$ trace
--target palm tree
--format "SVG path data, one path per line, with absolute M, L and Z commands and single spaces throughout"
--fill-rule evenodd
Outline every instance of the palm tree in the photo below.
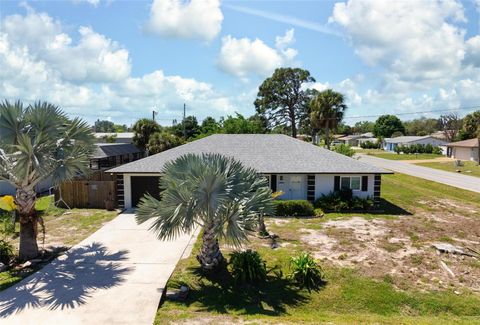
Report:
M 137 212 L 137 222 L 142 223 L 150 219 L 155 219 L 151 228 L 161 240 L 174 238 L 182 233 L 192 231 L 197 224 L 203 227 L 202 246 L 197 258 L 203 269 L 207 271 L 214 270 L 223 260 L 218 243 L 218 239 L 223 239 L 237 247 L 247 240 L 248 233 L 254 231 L 258 221 L 258 214 L 270 214 L 274 211 L 270 190 L 266 179 L 258 176 L 255 170 L 245 167 L 239 161 L 216 154 L 205 154 L 201 155 L 187 154 L 176 159 L 166 164 L 160 181 L 161 195 L 160 201 L 147 194 L 140 202 Z
M 317 93 L 310 103 L 310 119 L 312 124 L 312 128 L 317 132 L 321 129 L 325 129 L 325 143 L 330 150 L 330 130 L 336 130 L 337 126 L 342 120 L 347 107 L 345 103 L 343 94 L 336 92 L 331 89 L 329 89 Z
M 5 180 L 16 187 L 15 201 L 19 215 L 20 229 L 20 237 L 19 256 L 23 261 L 38 256 L 37 235 L 37 229 L 39 218 L 35 211 L 36 194 L 35 186 L 43 180 L 51 178 L 54 185 L 70 179 L 79 174 L 88 170 L 88 159 L 93 150 L 93 135 L 87 123 L 77 118 L 70 120 L 62 110 L 56 106 L 45 102 L 38 102 L 33 105 L 26 107 L 19 101 L 12 103 L 5 101 L 0 104 L 0 180 Z

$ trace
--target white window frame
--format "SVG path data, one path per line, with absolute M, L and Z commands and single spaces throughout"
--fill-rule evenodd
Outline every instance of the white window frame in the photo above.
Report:
M 362 177 L 360 176 L 341 176 L 340 181 L 340 189 L 342 189 L 342 180 L 346 178 L 349 178 L 350 180 L 349 185 L 349 189 L 351 189 L 353 191 L 361 191 L 362 186 L 361 181 L 362 183 Z M 359 185 L 358 189 L 353 189 L 352 186 L 352 180 L 355 178 L 359 180 L 358 185 L 359 183 Z

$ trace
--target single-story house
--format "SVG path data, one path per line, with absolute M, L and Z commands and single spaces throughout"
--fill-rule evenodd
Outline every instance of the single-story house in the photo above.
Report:
M 114 139 L 114 143 L 133 143 L 134 132 L 104 133 L 96 132 L 98 133 L 94 133 L 95 138 L 97 143 L 107 143 L 109 139 Z
M 447 144 L 447 156 L 460 160 L 469 160 L 479 162 L 479 141 L 478 137 L 473 139 L 465 140 L 464 141 L 454 142 Z
M 377 141 L 372 132 L 366 132 L 368 133 L 350 135 L 344 136 L 337 139 L 339 142 L 352 146 L 359 146 L 361 142 L 371 141 L 372 142 L 376 143 Z
M 385 138 L 382 145 L 384 150 L 389 151 L 395 151 L 395 149 L 398 145 L 409 146 L 414 144 L 418 144 L 425 145 L 429 144 L 433 146 L 444 146 L 448 143 L 447 141 L 430 136 L 401 136 L 393 138 Z
M 391 172 L 362 162 L 357 160 L 285 135 L 273 134 L 215 134 L 139 160 L 106 171 L 117 175 L 117 189 L 119 206 L 127 208 L 135 207 L 146 192 L 154 196 L 159 196 L 159 180 L 165 163 L 188 153 L 200 154 L 207 153 L 215 153 L 234 158 L 241 162 L 246 166 L 253 168 L 260 174 L 268 178 L 272 191 L 281 191 L 285 193 L 279 199 L 304 199 L 313 201 L 323 195 L 344 187 L 351 188 L 356 197 L 370 197 L 376 199 L 380 198 L 381 174 L 391 174 Z
M 140 149 L 134 145 L 129 143 L 97 143 L 96 148 L 93 154 L 90 159 L 90 170 L 103 170 L 121 165 L 127 163 L 140 159 L 144 157 L 144 151 Z

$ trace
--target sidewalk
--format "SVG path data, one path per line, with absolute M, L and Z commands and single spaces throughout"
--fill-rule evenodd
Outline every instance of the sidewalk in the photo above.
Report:
M 152 324 L 156 313 L 163 290 L 179 259 L 190 251 L 197 234 L 185 234 L 173 241 L 160 241 L 149 229 L 150 223 L 136 225 L 134 213 L 123 213 L 74 247 L 66 254 L 14 286 L 0 292 L 0 324 Z

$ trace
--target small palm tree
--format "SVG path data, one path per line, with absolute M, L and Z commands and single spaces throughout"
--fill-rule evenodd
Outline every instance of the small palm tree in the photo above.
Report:
M 20 236 L 19 257 L 23 260 L 34 258 L 38 255 L 37 236 L 38 216 L 35 210 L 36 195 L 35 188 L 37 184 L 43 180 L 51 179 L 54 184 L 58 184 L 88 170 L 89 157 L 93 150 L 94 137 L 87 123 L 77 118 L 70 120 L 57 106 L 44 102 L 38 102 L 33 105 L 26 107 L 19 101 L 12 103 L 5 101 L 0 104 L 0 180 L 5 180 L 16 187 L 15 201 L 19 215 L 20 229 Z
M 224 239 L 235 246 L 240 246 L 242 242 L 247 241 L 247 234 L 255 230 L 258 220 L 258 214 L 269 214 L 273 212 L 273 206 L 271 192 L 266 179 L 258 176 L 255 170 L 244 167 L 239 161 L 216 154 L 205 154 L 201 155 L 187 154 L 165 165 L 159 186 L 163 190 L 160 201 L 147 194 L 141 201 L 137 213 L 137 222 L 142 223 L 150 219 L 154 219 L 151 229 L 156 232 L 159 239 L 169 239 L 174 238 L 184 232 L 190 232 L 198 225 L 203 226 L 202 246 L 197 258 L 203 269 L 207 271 L 215 269 L 223 260 L 218 243 L 218 239 Z
M 334 91 L 330 89 L 317 93 L 310 103 L 310 119 L 312 124 L 312 128 L 317 131 L 321 129 L 325 129 L 325 143 L 330 150 L 330 130 L 336 130 L 337 126 L 342 120 L 347 107 L 345 103 L 343 94 Z

